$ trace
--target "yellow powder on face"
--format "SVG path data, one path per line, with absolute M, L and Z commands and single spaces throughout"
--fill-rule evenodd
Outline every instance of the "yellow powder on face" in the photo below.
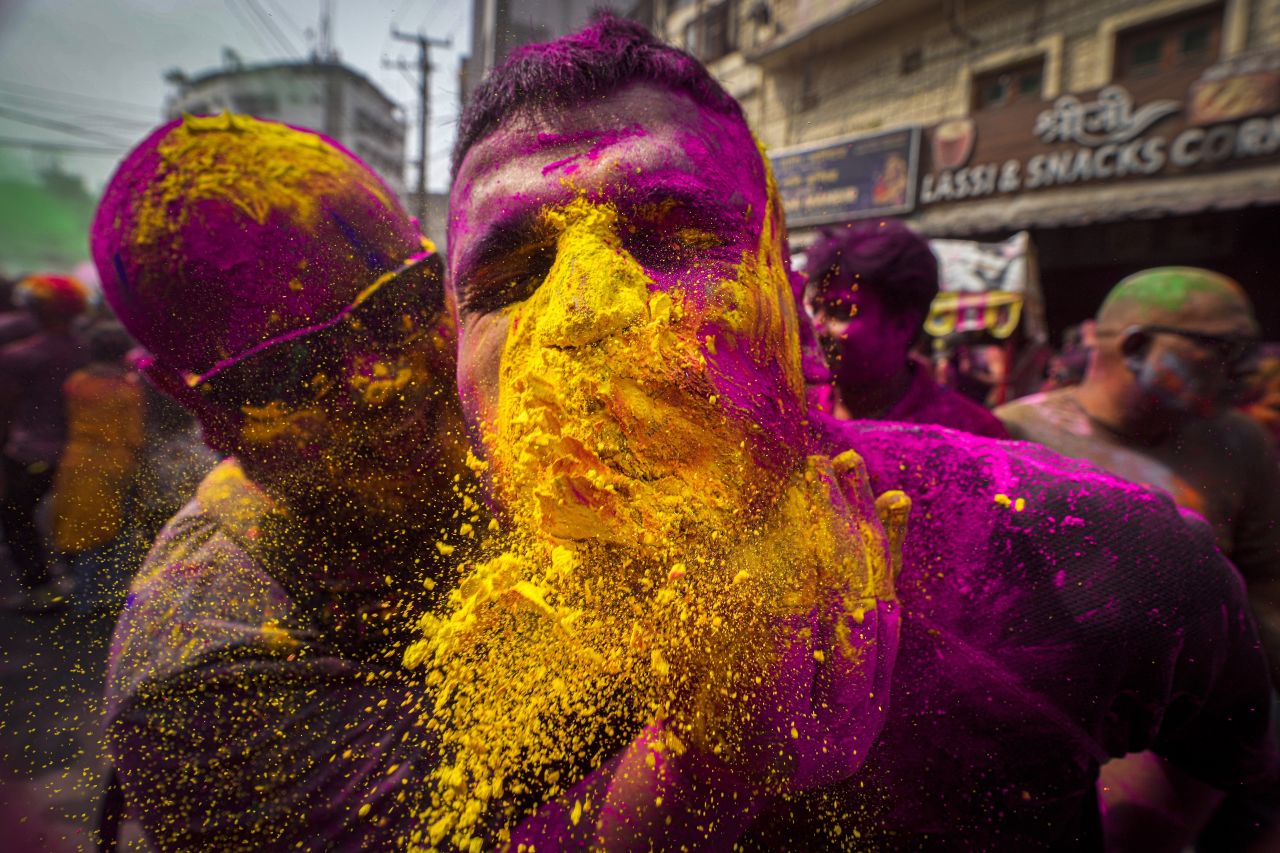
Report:
M 661 293 L 619 243 L 613 206 L 577 199 L 545 216 L 559 234 L 556 261 L 532 298 L 508 309 L 509 331 L 499 376 L 499 410 L 487 433 L 491 476 L 513 523 L 490 557 L 468 567 L 443 609 L 421 620 L 422 639 L 406 650 L 405 665 L 424 668 L 436 701 L 424 724 L 438 731 L 444 758 L 421 802 L 422 829 L 409 840 L 412 848 L 501 846 L 512 826 L 623 748 L 653 719 L 665 720 L 669 736 L 660 748 L 677 754 L 691 746 L 753 771 L 762 786 L 784 786 L 795 760 L 787 750 L 761 752 L 751 721 L 792 706 L 795 697 L 779 693 L 778 668 L 796 645 L 809 665 L 858 660 L 867 652 L 851 639 L 862 614 L 893 596 L 889 548 L 872 509 L 863 467 L 801 454 L 783 471 L 768 471 L 752 457 L 753 425 L 726 412 L 710 380 L 700 321 L 681 287 Z M 732 277 L 709 283 L 706 310 L 722 326 L 721 345 L 746 350 L 762 371 L 782 360 L 782 397 L 803 400 L 796 327 L 774 213 L 771 209 L 758 252 L 748 253 Z M 806 624 L 816 609 L 837 623 L 833 639 L 822 648 Z M 814 711 L 798 709 L 776 722 L 783 732 L 812 730 Z
M 555 263 L 532 298 L 509 309 L 510 330 L 503 355 L 498 416 L 488 439 L 504 504 L 551 537 L 608 542 L 648 552 L 657 544 L 699 529 L 729 535 L 738 525 L 743 508 L 777 490 L 776 480 L 739 449 L 750 436 L 752 425 L 726 418 L 718 406 L 698 331 L 699 319 L 689 315 L 683 291 L 658 292 L 638 263 L 620 247 L 614 207 L 579 198 L 545 217 L 560 232 Z M 736 275 L 747 280 L 715 283 L 708 310 L 732 315 L 727 331 L 747 337 L 762 335 L 778 347 L 781 335 L 771 333 L 764 301 L 753 293 L 761 274 L 758 259 L 746 258 Z
M 259 458 L 277 460 L 275 477 L 341 487 L 371 509 L 394 514 L 416 503 L 428 472 L 438 479 L 462 471 L 458 461 L 465 456 L 465 433 L 450 385 L 453 333 L 450 322 L 426 324 L 391 353 L 352 355 L 334 375 L 318 374 L 305 385 L 307 401 L 291 406 L 277 400 L 262 406 L 243 406 L 240 439 Z M 417 459 L 426 445 L 432 452 Z

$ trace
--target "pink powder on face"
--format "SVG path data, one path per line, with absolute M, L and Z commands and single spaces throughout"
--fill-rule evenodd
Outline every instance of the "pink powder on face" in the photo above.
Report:
M 490 242 L 508 219 L 515 230 L 522 217 L 536 216 L 542 204 L 560 204 L 577 194 L 616 206 L 625 224 L 618 232 L 624 248 L 644 266 L 655 290 L 678 290 L 687 308 L 708 316 L 697 332 L 700 340 L 712 339 L 715 352 L 708 352 L 709 370 L 721 405 L 729 417 L 757 425 L 751 453 L 770 469 L 785 467 L 784 460 L 804 445 L 803 412 L 795 409 L 783 360 L 763 358 L 757 347 L 733 344 L 722 325 L 724 312 L 750 307 L 717 303 L 712 310 L 708 298 L 721 299 L 719 281 L 737 278 L 743 259 L 757 256 L 769 206 L 765 165 L 757 145 L 742 122 L 696 103 L 683 93 L 666 90 L 666 104 L 636 95 L 637 87 L 627 87 L 601 109 L 601 121 L 632 103 L 653 113 L 621 129 L 571 129 L 565 133 L 536 132 L 537 113 L 504 123 L 467 155 L 452 197 L 453 286 L 465 285 L 476 243 Z M 784 282 L 777 293 L 752 292 L 761 299 L 780 303 L 771 310 L 785 327 L 798 328 L 791 294 L 789 260 L 784 251 L 775 254 L 768 280 Z M 679 245 L 685 227 L 711 235 L 721 243 L 710 249 L 700 247 L 687 256 L 692 262 L 663 263 L 662 247 Z M 518 187 L 504 196 L 491 194 L 498 185 L 487 177 L 508 170 Z M 638 208 L 673 204 L 662 216 L 648 223 Z M 552 173 L 568 166 L 583 166 L 572 181 L 556 182 Z M 468 369 L 460 363 L 464 398 L 472 399 Z M 488 225 L 478 241 L 470 241 L 471 221 Z M 566 157 L 556 156 L 569 139 L 582 147 Z M 461 329 L 465 361 L 469 331 L 465 320 Z M 782 239 L 781 218 L 773 223 L 774 239 Z M 612 158 L 605 173 L 600 171 L 606 150 Z M 526 182 L 529 173 L 553 180 Z M 645 146 L 625 147 L 646 138 Z M 538 163 L 539 151 L 551 162 Z M 510 165 L 528 159 L 528 167 Z M 657 257 L 647 256 L 658 246 Z
M 592 147 L 585 152 L 580 152 L 548 164 L 541 170 L 544 176 L 560 168 L 568 176 L 577 171 L 577 167 L 570 165 L 584 156 L 591 161 L 598 160 L 601 152 L 625 139 L 646 136 L 646 132 L 638 123 L 628 127 L 616 130 L 608 130 L 598 133 L 586 132 L 562 135 L 542 132 L 537 135 L 538 149 L 543 150 L 556 147 L 571 145 L 594 139 Z

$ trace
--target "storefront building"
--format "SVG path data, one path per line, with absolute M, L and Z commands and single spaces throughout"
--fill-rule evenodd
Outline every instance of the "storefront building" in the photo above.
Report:
M 1280 0 L 989 0 L 982 2 L 765 0 L 723 4 L 673 2 L 666 36 L 705 49 L 707 36 L 698 26 L 716 8 L 733 24 L 714 49 L 733 48 L 720 57 L 703 57 L 744 105 L 755 129 L 771 153 L 796 248 L 806 246 L 820 227 L 865 217 L 900 216 L 930 236 L 999 240 L 1026 229 L 1036 249 L 1049 329 L 1055 333 L 1092 315 L 1110 286 L 1131 271 L 1159 264 L 1194 264 L 1217 269 L 1240 280 L 1254 300 L 1268 338 L 1280 337 Z

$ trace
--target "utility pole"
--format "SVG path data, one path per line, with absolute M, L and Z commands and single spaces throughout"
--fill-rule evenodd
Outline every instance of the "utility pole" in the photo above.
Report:
M 429 169 L 429 124 L 430 90 L 429 86 L 430 74 L 433 69 L 430 60 L 430 47 L 435 46 L 448 48 L 451 44 L 451 39 L 436 39 L 420 34 L 405 33 L 392 26 L 391 35 L 395 40 L 416 44 L 419 50 L 419 56 L 417 68 L 419 79 L 419 110 L 420 114 L 419 167 L 417 185 L 417 212 L 420 228 L 426 229 L 427 201 L 427 181 Z M 407 71 L 409 66 L 401 60 L 388 65 Z

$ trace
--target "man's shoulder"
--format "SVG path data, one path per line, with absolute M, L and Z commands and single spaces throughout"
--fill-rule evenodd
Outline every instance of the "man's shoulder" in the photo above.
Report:
M 1102 563 L 1102 556 L 1140 547 L 1150 549 L 1157 538 L 1184 540 L 1186 525 L 1170 499 L 1145 487 L 1116 477 L 1086 461 L 1068 458 L 1036 443 L 1002 441 L 934 426 L 861 421 L 824 423 L 824 431 L 831 450 L 854 449 L 863 457 L 874 490 L 900 489 L 913 499 L 911 529 L 920 534 L 984 549 L 1013 541 L 1032 542 L 1045 556 L 1045 562 L 1066 548 L 1066 540 L 1082 537 L 1105 546 L 1078 554 L 1081 563 Z M 1131 527 L 1141 525 L 1144 544 L 1140 545 Z
M 993 413 L 1016 438 L 1028 432 L 1056 431 L 1077 429 L 1081 420 L 1087 418 L 1076 402 L 1074 388 L 1063 388 L 1026 396 L 997 407 Z
M 970 490 L 977 483 L 1000 487 L 1034 483 L 1044 487 L 1087 486 L 1090 494 L 1118 490 L 1129 493 L 1146 491 L 1104 472 L 1090 463 L 1067 457 L 1039 444 L 1006 441 L 929 424 L 892 423 L 873 421 L 841 421 L 823 416 L 816 428 L 828 449 L 855 449 L 865 458 L 869 471 L 888 479 L 913 477 L 954 484 Z
M 1204 431 L 1210 435 L 1210 444 L 1220 447 L 1230 455 L 1243 456 L 1252 464 L 1258 460 L 1275 454 L 1276 448 L 1268 432 L 1259 422 L 1242 411 L 1231 409 L 1204 423 Z
M 929 363 L 918 361 L 912 364 L 913 376 L 912 387 L 901 401 L 882 417 L 886 420 L 938 425 L 996 438 L 1006 438 L 1007 434 L 999 421 L 986 408 L 953 389 L 941 385 L 934 380 Z
M 950 388 L 938 386 L 937 398 L 939 407 L 944 411 L 947 420 L 939 423 L 979 435 L 995 438 L 1007 438 L 1008 434 L 1000 419 L 992 412 L 977 402 Z
M 175 675 L 213 656 L 243 648 L 263 648 L 275 651 L 298 644 L 302 635 L 290 628 L 296 609 L 293 600 L 271 576 L 252 544 L 241 537 L 254 528 L 236 529 L 227 525 L 223 516 L 209 505 L 208 485 L 226 476 L 224 467 L 209 474 L 196 497 L 167 523 L 133 581 L 125 608 L 116 626 L 108 679 L 109 714 L 147 684 Z M 217 497 L 231 500 L 224 482 Z

